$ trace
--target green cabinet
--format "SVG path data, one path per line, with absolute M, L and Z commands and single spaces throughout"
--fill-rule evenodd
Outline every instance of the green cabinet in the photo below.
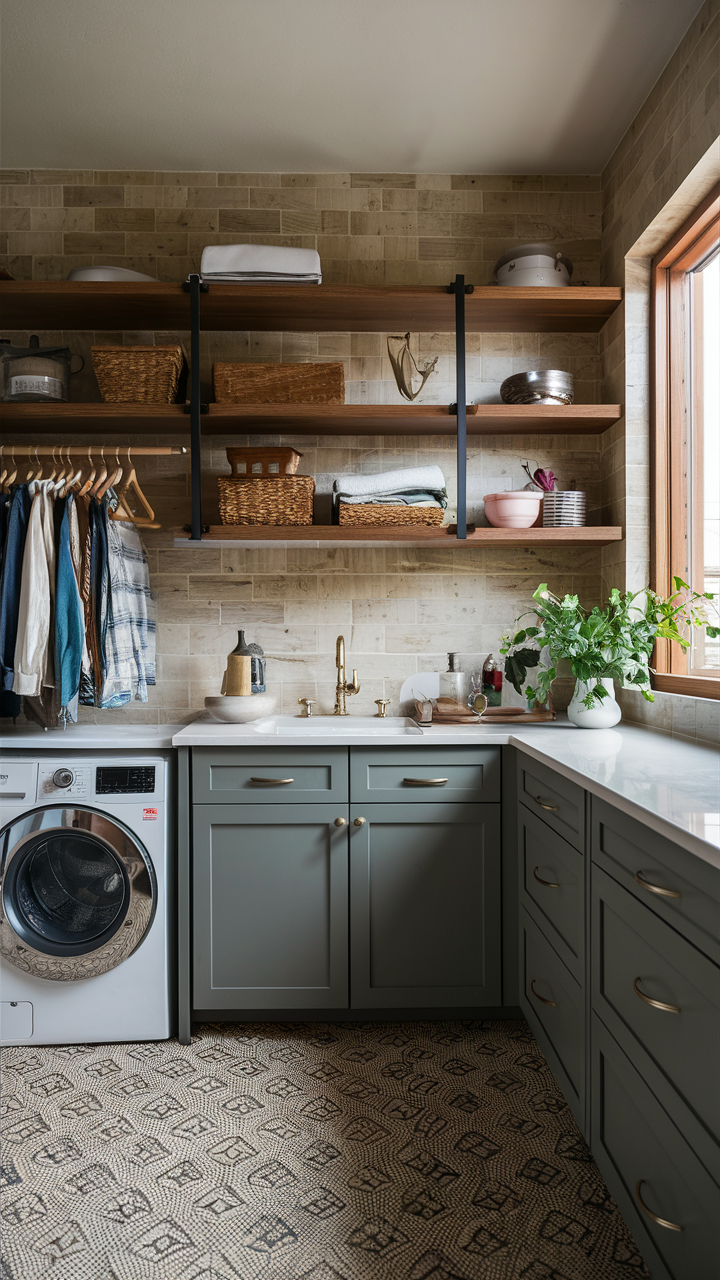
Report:
M 501 890 L 500 806 L 496 804 L 425 803 L 412 807 L 406 804 L 364 804 L 351 806 L 350 847 L 351 883 L 351 1003 L 354 1008 L 427 1009 L 492 1006 L 501 1004 Z
M 521 976 L 521 1008 L 534 1032 L 581 1131 L 586 1132 L 585 1110 L 586 1094 L 585 996 L 583 988 L 572 975 L 530 916 L 521 908 L 520 917 Z
M 194 954 L 193 1003 L 195 1011 L 223 1010 L 341 1008 L 348 1004 L 348 827 L 334 825 L 340 811 L 336 805 L 304 804 L 293 808 L 246 805 L 195 805 L 193 823 L 193 920 Z

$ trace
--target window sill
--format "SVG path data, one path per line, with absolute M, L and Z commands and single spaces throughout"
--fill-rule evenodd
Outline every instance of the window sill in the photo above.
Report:
M 652 679 L 652 687 L 659 692 L 670 693 L 713 700 L 720 700 L 720 678 L 689 676 L 672 674 L 656 673 Z

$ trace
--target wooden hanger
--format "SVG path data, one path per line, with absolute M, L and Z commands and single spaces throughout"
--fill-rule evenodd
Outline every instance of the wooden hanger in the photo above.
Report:
M 90 445 L 87 450 L 88 468 L 92 468 L 88 477 L 81 485 L 78 493 L 78 497 L 84 497 L 89 493 L 96 479 L 97 470 L 93 463 Z
M 104 456 L 104 446 L 101 446 L 101 471 L 99 476 L 95 481 L 89 492 L 91 497 L 96 497 L 98 491 L 105 481 L 107 477 L 108 471 Z
M 95 494 L 98 500 L 102 500 L 110 489 L 115 487 L 120 481 L 123 475 L 123 469 L 119 462 L 119 448 L 116 447 L 115 453 L 116 455 L 116 468 L 105 480 Z
M 144 494 L 137 480 L 136 471 L 131 458 L 131 449 L 127 448 L 128 462 L 130 469 L 122 489 L 119 494 L 119 501 L 117 510 L 110 515 L 112 519 L 129 521 L 139 527 L 148 528 L 161 528 L 160 523 L 155 521 L 155 514 Z M 145 511 L 146 517 L 136 515 L 129 503 L 128 498 L 131 492 L 140 504 L 141 508 Z

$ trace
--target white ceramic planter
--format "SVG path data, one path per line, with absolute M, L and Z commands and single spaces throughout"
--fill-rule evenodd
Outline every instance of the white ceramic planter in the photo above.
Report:
M 610 729 L 620 721 L 622 713 L 614 695 L 614 685 L 611 677 L 586 682 L 577 679 L 574 693 L 568 708 L 568 719 L 579 728 L 598 729 Z M 600 682 L 608 692 L 609 696 L 600 702 L 595 702 L 591 709 L 583 705 L 583 701 L 589 689 Z

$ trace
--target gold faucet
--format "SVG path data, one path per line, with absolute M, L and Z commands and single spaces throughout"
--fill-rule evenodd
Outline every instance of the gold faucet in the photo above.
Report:
M 352 683 L 346 682 L 345 667 L 345 644 L 343 636 L 338 636 L 336 644 L 336 660 L 337 674 L 336 697 L 333 715 L 344 716 L 348 714 L 346 707 L 346 695 L 353 695 L 358 693 L 360 689 L 357 670 L 353 668 L 353 678 Z

